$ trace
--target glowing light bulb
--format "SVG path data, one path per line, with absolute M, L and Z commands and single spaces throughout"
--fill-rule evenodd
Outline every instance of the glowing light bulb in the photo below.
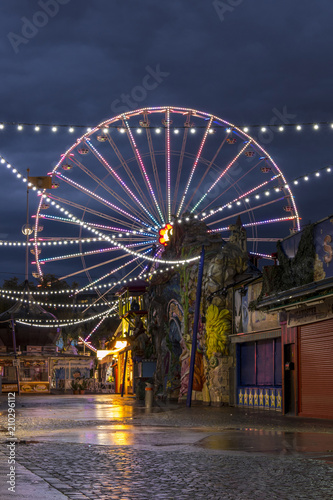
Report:
M 34 129 L 36 132 L 40 131 L 40 126 L 36 125 L 34 128 Z
M 5 128 L 4 124 L 2 123 L 0 123 L 0 128 L 1 130 Z
M 177 129 L 175 129 L 174 132 L 175 134 L 179 134 L 179 130 Z
M 56 126 L 53 126 L 51 130 L 53 131 L 51 132 L 57 132 L 57 130 L 58 130 Z
M 157 127 L 156 132 L 158 135 L 161 131 L 161 129 L 159 128 L 158 129 Z
M 266 130 L 266 127 L 262 127 L 261 130 L 261 132 L 266 132 L 267 128 Z
M 249 132 L 249 128 L 248 127 L 244 127 L 243 129 L 245 133 Z
M 318 124 L 314 124 L 313 128 L 316 130 L 320 129 L 319 128 L 319 125 Z
M 72 127 L 69 128 L 69 133 L 74 133 L 75 129 Z
M 284 127 L 282 126 L 280 126 L 279 129 L 280 132 L 284 131 Z
M 196 133 L 196 129 L 195 128 L 191 128 L 190 130 L 192 134 L 195 134 Z
M 18 131 L 22 131 L 23 130 L 23 126 L 22 125 L 18 125 L 17 128 Z
M 296 128 L 297 132 L 298 131 L 302 130 L 302 126 L 301 125 L 297 125 Z
M 143 129 L 140 128 L 136 129 L 136 132 L 139 134 L 143 133 L 142 132 L 142 130 Z
M 304 178 L 305 181 L 308 181 L 309 179 L 308 175 L 307 177 L 306 175 Z

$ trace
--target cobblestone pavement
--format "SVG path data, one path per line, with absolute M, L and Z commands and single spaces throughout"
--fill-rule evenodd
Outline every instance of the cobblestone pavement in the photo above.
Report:
M 156 408 L 149 413 L 130 398 L 122 400 L 116 396 L 75 398 L 70 397 L 49 399 L 22 397 L 17 402 L 17 429 L 16 460 L 21 473 L 16 479 L 26 484 L 26 493 L 11 494 L 11 498 L 48 500 L 62 497 L 74 500 L 93 499 L 148 499 L 176 499 L 285 500 L 303 499 L 326 500 L 333 498 L 332 439 L 333 435 L 332 422 L 313 420 L 287 419 L 279 415 L 259 414 L 233 408 L 179 408 L 175 406 Z M 4 479 L 9 436 L 3 431 L 0 435 L 0 469 Z M 317 443 L 320 460 L 315 453 L 306 454 L 300 445 L 298 449 L 293 443 Z M 0 422 L 5 430 L 7 414 L 5 410 L 6 400 L 2 396 Z M 0 485 L 0 498 L 10 498 L 1 494 L 6 488 L 3 481 Z
M 169 449 L 159 450 L 139 450 L 128 447 L 90 446 L 82 444 L 30 443 L 18 445 L 17 455 L 19 463 L 71 499 L 185 499 L 286 499 L 332 499 L 332 469 L 326 464 L 316 461 L 284 457 L 250 456 L 242 454 L 230 454 L 184 447 L 180 450 Z

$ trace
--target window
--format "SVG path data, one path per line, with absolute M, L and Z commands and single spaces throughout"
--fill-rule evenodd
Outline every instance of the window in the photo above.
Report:
M 255 342 L 241 343 L 238 348 L 239 358 L 239 382 L 241 386 L 277 386 L 282 385 L 281 349 L 281 338 L 275 338 L 277 339 L 261 340 Z

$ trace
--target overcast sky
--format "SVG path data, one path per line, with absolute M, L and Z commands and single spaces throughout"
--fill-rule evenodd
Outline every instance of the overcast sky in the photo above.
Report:
M 315 2 L 308 0 L 274 0 L 177 1 L 159 2 L 146 0 L 121 2 L 109 0 L 46 0 L 34 1 L 6 0 L 1 3 L 0 36 L 1 69 L 0 90 L 1 100 L 0 121 L 82 124 L 93 125 L 123 110 L 120 106 L 130 107 L 168 105 L 189 107 L 208 112 L 239 125 L 268 124 L 273 119 L 287 123 L 333 121 L 332 96 L 333 81 L 332 48 L 333 3 L 329 0 Z M 322 127 L 317 131 L 308 128 L 300 133 L 293 129 L 263 137 L 263 144 L 279 165 L 288 180 L 331 163 L 333 129 Z M 73 136 L 65 131 L 55 134 L 43 130 L 39 135 L 26 128 L 21 133 L 7 126 L 0 134 L 0 154 L 22 171 L 29 167 L 32 175 L 45 174 L 54 166 L 62 152 L 75 141 Z M 18 239 L 25 219 L 25 188 L 1 165 L 0 207 L 1 213 L 0 239 Z M 322 176 L 310 184 L 295 188 L 294 192 L 303 224 L 332 215 L 331 178 Z M 24 272 L 24 257 L 19 251 L 14 255 L 2 250 L 1 279 Z M 142 86 L 146 76 L 152 72 L 158 73 L 158 85 L 136 100 L 135 87 Z M 31 212 L 36 208 L 36 197 L 31 197 Z M 124 94 L 132 96 L 130 102 L 125 102 Z

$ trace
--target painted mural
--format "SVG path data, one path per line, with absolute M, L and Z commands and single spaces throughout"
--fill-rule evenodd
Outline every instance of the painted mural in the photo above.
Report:
M 262 280 L 249 285 L 246 287 L 235 290 L 234 298 L 235 310 L 234 312 L 235 316 L 234 325 L 235 333 L 248 333 L 276 329 L 280 327 L 278 313 L 270 313 L 260 310 L 253 310 L 248 307 L 250 303 L 256 301 L 260 294 L 262 289 Z
M 329 218 L 315 225 L 314 234 L 315 246 L 316 250 L 315 273 L 314 280 L 317 281 L 329 277 L 333 277 L 333 264 L 332 260 L 333 256 L 333 218 Z
M 314 281 L 318 281 L 325 278 L 332 277 L 333 275 L 333 218 L 330 217 L 314 224 L 313 236 L 315 249 L 314 277 Z M 301 232 L 287 238 L 281 242 L 281 246 L 285 254 L 288 258 L 292 259 L 296 256 L 303 232 Z

